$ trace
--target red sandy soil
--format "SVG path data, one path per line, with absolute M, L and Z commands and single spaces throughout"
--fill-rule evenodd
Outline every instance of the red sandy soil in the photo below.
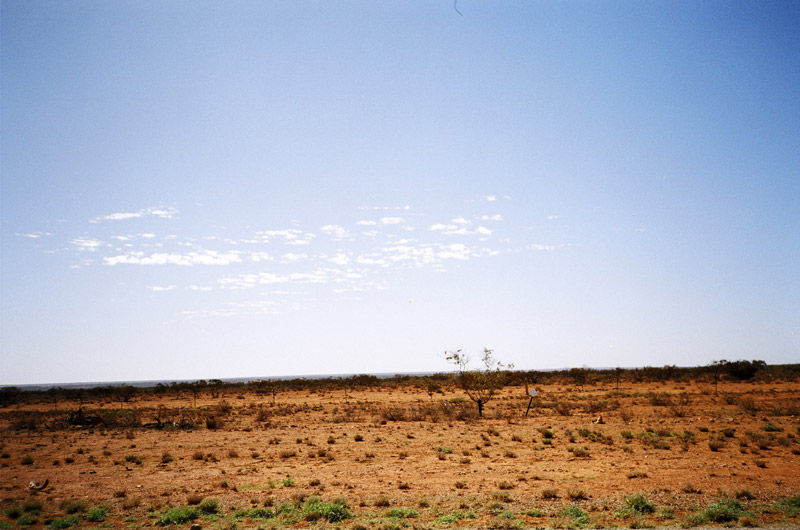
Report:
M 571 384 L 536 386 L 540 393 L 526 418 L 527 397 L 523 387 L 507 387 L 487 405 L 483 419 L 473 418 L 475 406 L 455 387 L 431 395 L 410 385 L 349 391 L 284 391 L 277 394 L 231 393 L 215 397 L 138 395 L 128 403 L 100 401 L 82 403 L 87 414 L 123 409 L 145 423 L 188 415 L 201 420 L 194 429 L 65 425 L 66 413 L 78 409 L 78 403 L 47 403 L 11 405 L 0 410 L 0 488 L 4 510 L 34 497 L 44 504 L 36 526 L 66 515 L 61 505 L 65 500 L 84 499 L 88 506 L 107 505 L 109 514 L 105 523 L 81 522 L 82 526 L 145 527 L 156 524 L 152 514 L 202 498 L 218 499 L 223 513 L 317 496 L 324 500 L 345 497 L 354 517 L 336 525 L 348 528 L 498 526 L 498 511 L 520 527 L 569 525 L 563 509 L 574 504 L 589 514 L 593 525 L 637 525 L 680 526 L 720 497 L 737 497 L 751 514 L 745 523 L 798 525 L 800 520 L 775 508 L 775 501 L 800 495 L 800 431 L 798 382 L 722 383 L 717 394 L 707 382 L 631 383 L 577 387 Z M 626 496 L 642 492 L 658 511 L 629 519 L 619 514 Z M 450 524 L 440 517 L 458 510 L 474 513 L 476 518 Z M 413 509 L 418 515 L 392 523 L 389 507 Z M 231 517 L 200 521 L 204 528 L 234 527 Z M 35 410 L 42 414 L 40 427 L 32 430 L 20 419 Z M 270 526 L 246 518 L 238 520 L 239 529 Z M 201 418 L 213 415 L 221 425 L 209 430 Z M 50 481 L 45 491 L 31 491 L 28 483 Z M 288 526 L 332 526 L 304 520 Z M 26 454 L 34 463 L 22 464 Z

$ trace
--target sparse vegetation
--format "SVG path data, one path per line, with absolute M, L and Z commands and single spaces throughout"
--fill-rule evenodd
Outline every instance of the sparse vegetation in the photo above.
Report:
M 27 480 L 51 479 L 45 494 L 11 495 L 2 504 L 0 527 L 52 528 L 182 525 L 200 517 L 203 527 L 222 529 L 242 528 L 339 527 L 354 530 L 401 530 L 410 528 L 631 527 L 711 525 L 799 525 L 800 503 L 797 497 L 777 498 L 775 491 L 794 491 L 799 479 L 787 469 L 800 452 L 800 432 L 790 417 L 796 384 L 766 367 L 745 384 L 722 371 L 717 395 L 707 371 L 687 372 L 682 369 L 623 371 L 622 391 L 613 391 L 614 373 L 590 370 L 582 388 L 568 372 L 535 374 L 540 395 L 523 420 L 528 400 L 516 372 L 502 372 L 502 383 L 479 419 L 476 404 L 462 394 L 457 375 L 441 374 L 432 393 L 415 378 L 390 378 L 349 385 L 345 400 L 332 382 L 311 381 L 295 389 L 276 381 L 280 394 L 249 392 L 246 384 L 216 387 L 217 400 L 209 403 L 211 392 L 199 387 L 196 409 L 192 392 L 172 398 L 170 388 L 157 395 L 140 390 L 127 401 L 83 398 L 84 415 L 109 419 L 105 425 L 71 425 L 66 421 L 71 407 L 61 395 L 59 412 L 20 393 L 14 407 L 0 407 L 0 463 L 4 477 L 21 477 L 9 483 L 27 489 Z M 59 496 L 64 476 L 79 474 L 98 489 L 89 502 L 109 502 L 111 507 Z M 184 471 L 198 481 L 188 488 L 181 479 L 153 487 L 152 476 L 161 472 L 175 476 Z M 605 477 L 617 479 L 621 493 L 611 497 L 592 477 L 601 466 Z M 208 415 L 225 419 L 217 429 L 206 429 Z M 449 477 L 443 488 L 431 488 L 429 477 Z M 334 523 L 336 510 L 325 505 L 346 506 L 346 517 Z M 697 462 L 709 463 L 703 476 L 694 474 Z M 223 396 L 237 405 L 220 406 Z M 108 481 L 109 476 L 126 477 L 124 481 Z M 665 481 L 661 466 L 671 470 Z M 758 467 L 769 467 L 762 479 Z

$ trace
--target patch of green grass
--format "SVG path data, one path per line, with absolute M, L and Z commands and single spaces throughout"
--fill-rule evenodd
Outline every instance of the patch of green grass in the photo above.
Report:
M 787 516 L 793 517 L 794 516 L 800 515 L 800 495 L 796 495 L 796 496 L 779 500 L 775 503 L 775 507 L 785 514 Z
M 441 516 L 433 522 L 436 525 L 450 525 L 458 522 L 465 519 L 476 519 L 477 517 L 475 513 L 471 512 L 464 512 L 460 510 L 455 510 L 450 514 Z
M 710 505 L 704 510 L 695 516 L 694 520 L 697 524 L 716 523 L 724 523 L 738 520 L 739 518 L 747 513 L 740 501 L 732 498 L 721 498 Z
M 288 476 L 282 480 L 282 485 L 285 487 L 294 487 L 296 484 L 295 480 L 290 476 Z
M 52 529 L 65 529 L 70 528 L 79 524 L 80 520 L 78 516 L 73 515 L 67 517 L 56 519 L 50 522 L 47 526 L 47 528 Z
M 215 514 L 219 513 L 219 504 L 217 500 L 213 499 L 206 499 L 199 503 L 198 507 L 200 511 L 205 514 Z
M 253 519 L 271 519 L 276 515 L 274 511 L 268 508 L 264 507 L 257 507 L 259 508 L 254 508 L 247 513 L 248 516 Z
M 189 506 L 182 506 L 167 510 L 160 515 L 158 519 L 157 524 L 164 526 L 178 524 L 185 524 L 198 518 L 199 514 L 196 508 Z
M 626 519 L 633 515 L 644 515 L 654 513 L 656 509 L 655 504 L 650 501 L 641 493 L 637 493 L 629 496 L 624 499 L 624 506 L 617 514 L 618 518 Z
M 101 522 L 105 520 L 108 514 L 108 506 L 102 505 L 89 509 L 85 517 L 86 520 L 92 522 Z
M 24 513 L 17 518 L 16 522 L 17 526 L 28 526 L 36 524 L 38 522 L 38 518 L 34 514 L 30 513 Z
M 387 511 L 387 516 L 391 518 L 414 518 L 418 516 L 418 512 L 416 510 L 405 508 L 394 508 Z
M 315 521 L 320 519 L 324 519 L 331 523 L 336 523 L 348 518 L 353 517 L 344 498 L 338 498 L 329 503 L 324 503 L 317 497 L 310 497 L 305 503 L 302 510 L 303 518 L 307 521 Z
M 523 512 L 521 512 L 525 515 L 532 517 L 541 517 L 545 516 L 545 512 L 541 510 L 535 509 L 530 509 Z
M 572 523 L 578 527 L 582 527 L 589 524 L 590 520 L 588 514 L 582 509 L 575 505 L 571 505 L 560 512 L 560 515 L 572 519 Z

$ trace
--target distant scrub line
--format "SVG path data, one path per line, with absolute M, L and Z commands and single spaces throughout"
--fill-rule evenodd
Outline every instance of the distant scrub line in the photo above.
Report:
M 273 397 L 281 391 L 352 391 L 368 388 L 394 388 L 407 385 L 415 386 L 432 394 L 440 387 L 456 385 L 457 373 L 440 373 L 429 375 L 398 375 L 391 377 L 365 375 L 313 379 L 301 378 L 286 380 L 265 380 L 245 382 L 227 382 L 217 379 L 167 384 L 160 383 L 151 387 L 135 387 L 127 384 L 80 388 L 68 388 L 54 387 L 47 390 L 26 390 L 11 386 L 0 388 L 0 407 L 16 404 L 47 401 L 56 403 L 60 400 L 73 401 L 104 399 L 124 403 L 139 395 L 192 395 L 196 398 L 203 394 L 216 398 L 225 393 L 250 391 Z M 706 366 L 692 367 L 680 367 L 669 365 L 657 367 L 602 369 L 578 368 L 556 371 L 503 371 L 501 382 L 503 386 L 518 386 L 528 384 L 558 384 L 571 383 L 581 386 L 592 383 L 618 385 L 622 382 L 655 382 L 701 380 L 716 384 L 725 380 L 746 381 L 796 381 L 800 376 L 800 364 L 768 365 L 762 361 L 719 361 Z

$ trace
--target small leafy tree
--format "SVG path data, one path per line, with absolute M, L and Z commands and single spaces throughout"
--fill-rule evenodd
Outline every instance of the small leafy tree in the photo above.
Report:
M 458 368 L 458 383 L 470 399 L 477 404 L 479 416 L 482 416 L 484 405 L 494 397 L 496 392 L 503 387 L 504 379 L 503 370 L 512 369 L 513 365 L 505 365 L 494 358 L 493 350 L 485 348 L 480 357 L 481 367 L 477 369 L 469 369 L 469 357 L 460 350 L 453 352 L 445 352 L 446 359 Z

